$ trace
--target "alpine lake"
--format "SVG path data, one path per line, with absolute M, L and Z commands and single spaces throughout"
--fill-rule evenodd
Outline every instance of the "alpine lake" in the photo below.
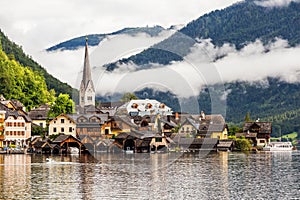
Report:
M 292 152 L 257 152 L 253 153 L 227 152 L 174 153 L 137 154 L 115 153 L 101 153 L 94 155 L 66 155 L 58 156 L 34 154 L 0 154 L 0 199 L 106 199 L 210 199 L 300 199 L 300 151 Z

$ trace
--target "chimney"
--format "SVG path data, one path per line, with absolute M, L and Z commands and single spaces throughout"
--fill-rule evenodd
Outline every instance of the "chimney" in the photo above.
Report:
M 175 114 L 175 120 L 179 120 L 179 115 L 177 111 Z
M 206 118 L 205 115 L 204 111 L 201 111 L 200 116 L 200 121 L 205 119 Z

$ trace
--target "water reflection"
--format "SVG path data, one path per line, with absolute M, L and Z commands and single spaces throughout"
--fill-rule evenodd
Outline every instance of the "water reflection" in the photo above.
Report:
M 299 162 L 299 152 L 287 153 L 259 153 L 251 154 L 220 152 L 206 155 L 192 154 L 184 154 L 180 156 L 172 154 L 106 154 L 100 154 L 95 157 L 83 155 L 79 156 L 51 156 L 55 163 L 46 163 L 47 156 L 39 155 L 0 155 L 0 199 L 31 199 L 35 198 L 46 199 L 171 199 L 260 199 L 290 199 L 300 196 L 299 186 Z

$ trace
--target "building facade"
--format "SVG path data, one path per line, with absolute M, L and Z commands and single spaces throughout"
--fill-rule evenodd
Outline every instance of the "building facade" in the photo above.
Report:
M 3 148 L 3 142 L 5 138 L 4 135 L 5 116 L 6 111 L 4 110 L 0 110 L 0 148 Z
M 76 123 L 72 118 L 65 114 L 62 114 L 53 119 L 49 122 L 49 133 L 48 131 L 49 136 L 59 134 L 71 135 L 74 137 L 76 137 Z
M 5 137 L 3 144 L 4 146 L 8 147 L 11 145 L 16 145 L 16 147 L 24 147 L 27 145 L 27 141 L 31 136 L 31 121 L 28 117 L 14 113 L 9 113 L 8 111 L 5 121 L 5 129 L 4 133 Z

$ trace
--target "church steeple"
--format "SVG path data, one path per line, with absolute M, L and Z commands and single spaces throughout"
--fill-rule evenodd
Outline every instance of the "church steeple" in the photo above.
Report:
M 91 69 L 89 61 L 88 46 L 88 38 L 86 38 L 85 48 L 84 63 L 83 71 L 83 75 L 80 87 L 80 98 L 79 103 L 80 101 L 80 106 L 83 107 L 89 105 L 95 105 L 95 91 L 92 79 L 91 73 Z

